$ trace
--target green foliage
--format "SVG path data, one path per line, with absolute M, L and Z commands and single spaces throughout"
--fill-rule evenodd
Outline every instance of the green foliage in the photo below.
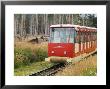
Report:
M 96 76 L 97 70 L 96 68 L 87 68 L 87 69 L 83 71 L 82 75 L 85 76 Z
M 14 75 L 17 76 L 27 76 L 33 73 L 38 72 L 44 69 L 46 69 L 56 64 L 48 62 L 42 61 L 40 62 L 36 62 L 29 64 L 31 65 L 23 66 L 19 68 L 14 69 Z
M 30 50 L 31 49 L 25 49 L 19 48 L 15 48 L 14 53 L 15 56 L 14 61 L 14 67 L 17 68 L 23 65 L 29 65 L 31 58 L 32 54 Z
M 37 50 L 36 49 L 36 53 L 37 61 L 44 61 L 45 58 L 49 56 L 47 56 L 47 51 L 40 48 Z
M 15 58 L 14 59 L 14 68 L 18 68 L 26 65 L 31 65 L 29 64 L 35 62 L 39 61 L 43 61 L 45 58 L 46 56 L 47 58 L 47 51 L 45 51 L 42 49 L 37 49 L 34 51 L 33 51 L 29 48 L 15 48 L 14 53 Z

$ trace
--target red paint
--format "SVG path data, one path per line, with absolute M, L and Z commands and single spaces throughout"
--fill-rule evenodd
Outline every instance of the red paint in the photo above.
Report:
M 95 40 L 94 43 L 90 41 L 91 39 L 92 41 L 92 38 L 90 34 L 89 33 L 93 32 L 97 32 L 96 29 L 97 28 L 86 27 L 82 26 L 84 27 L 76 25 L 74 25 L 66 24 L 68 25 L 64 24 L 62 25 L 53 25 L 49 27 L 73 27 L 78 28 L 74 30 L 76 30 L 78 35 L 77 36 L 75 39 L 77 40 L 80 39 L 81 35 L 80 37 L 81 34 L 79 33 L 84 32 L 85 33 L 84 36 L 85 36 L 84 39 L 86 39 L 85 43 L 83 43 L 83 47 L 82 48 L 84 50 L 81 50 L 81 43 L 79 41 L 79 53 L 78 51 L 75 55 L 75 44 L 71 43 L 48 43 L 48 56 L 54 56 L 67 57 L 74 58 L 72 57 L 78 56 L 84 53 L 84 52 L 88 53 L 92 51 L 93 49 L 94 51 L 97 46 L 97 42 Z M 90 36 L 90 40 L 89 39 Z M 66 55 L 65 53 L 66 51 Z
M 48 56 L 54 56 L 67 57 L 71 57 L 71 58 L 75 56 L 74 48 L 74 44 L 72 43 L 48 43 Z M 66 52 L 66 54 L 63 53 Z M 53 50 L 53 54 L 52 52 Z

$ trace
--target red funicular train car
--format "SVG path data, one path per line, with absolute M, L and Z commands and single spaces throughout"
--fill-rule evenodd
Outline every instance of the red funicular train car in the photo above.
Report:
M 55 56 L 57 61 L 57 57 L 64 58 L 73 58 L 85 53 L 89 53 L 95 50 L 96 48 L 96 35 L 97 33 L 96 28 L 89 27 L 76 25 L 68 24 L 60 24 L 56 25 L 51 25 L 50 28 L 50 37 L 48 45 L 48 56 L 51 57 Z

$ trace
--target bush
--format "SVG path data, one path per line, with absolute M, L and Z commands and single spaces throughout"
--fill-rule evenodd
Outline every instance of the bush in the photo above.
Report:
M 33 50 L 29 48 L 15 48 L 14 53 L 15 58 L 14 59 L 14 68 L 17 68 L 25 65 L 29 65 L 31 63 L 40 61 L 44 61 L 44 60 L 47 56 L 47 51 L 40 48 L 39 48 L 35 50 Z
M 26 49 L 19 48 L 15 48 L 14 53 L 15 56 L 14 61 L 14 67 L 17 68 L 24 65 L 29 65 L 32 57 L 32 53 L 31 50 L 26 48 Z
M 47 56 L 48 58 L 47 51 L 40 48 L 37 50 L 36 49 L 36 53 L 37 61 L 44 61 Z

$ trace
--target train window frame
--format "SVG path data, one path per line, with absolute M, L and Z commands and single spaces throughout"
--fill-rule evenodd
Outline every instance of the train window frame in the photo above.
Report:
M 28 85 L 29 84 L 25 85 L 23 85 L 25 84 L 21 85 L 18 83 L 14 83 L 18 86 L 13 85 L 15 84 L 7 85 L 6 82 L 6 72 L 7 74 L 5 67 L 6 69 L 6 63 L 5 65 L 6 59 L 6 49 L 5 45 L 6 45 L 5 39 L 6 33 L 5 35 L 6 24 L 5 22 L 7 18 L 5 17 L 6 13 L 5 10 L 6 12 L 6 6 L 11 5 L 15 6 L 20 5 L 20 6 L 25 5 L 33 5 L 31 6 L 38 5 L 54 5 L 52 6 L 57 5 L 83 5 L 81 6 L 86 5 L 100 5 L 98 6 L 102 5 L 106 5 L 107 10 L 106 14 L 107 12 L 107 19 L 108 17 L 107 23 L 107 38 L 110 38 L 110 31 L 108 29 L 110 29 L 109 23 L 110 19 L 109 21 L 110 17 L 109 18 L 110 14 L 110 1 L 106 1 L 104 0 L 99 2 L 98 0 L 94 1 L 80 1 L 82 0 L 74 1 L 48 1 L 50 0 L 46 1 L 20 1 L 16 0 L 18 1 L 1 1 L 1 38 L 2 36 L 1 43 L 1 88 L 20 88 L 20 87 L 24 89 L 28 89 L 26 88 L 30 89 L 35 88 L 33 89 L 39 88 L 37 89 L 42 88 L 40 89 L 45 88 L 54 88 L 56 87 L 57 89 L 57 86 L 53 86 L 52 84 L 47 84 L 47 81 L 46 83 L 45 81 L 46 85 L 32 85 L 34 84 L 30 85 L 32 84 Z M 76 84 L 77 81 L 74 81 L 73 83 L 71 82 L 72 85 L 78 85 L 80 84 Z M 109 83 L 108 80 L 106 86 L 105 85 L 106 84 L 101 84 L 105 86 L 103 87 L 108 87 Z M 109 49 L 107 49 L 107 57 L 109 57 L 109 53 L 110 53 Z M 107 42 L 107 48 L 109 48 L 109 45 L 108 45 L 110 42 L 108 39 Z M 87 81 L 85 84 L 85 80 L 82 84 L 82 85 L 86 85 L 87 84 L 88 86 Z M 96 39 L 95 40 L 97 39 L 97 33 L 95 32 Z M 79 86 L 72 86 L 73 88 L 77 87 L 81 87 Z M 64 86 L 68 88 L 70 86 Z M 109 61 L 108 63 L 107 61 L 107 66 L 108 64 L 109 63 L 110 63 Z M 67 85 L 65 84 L 67 83 L 63 84 L 61 85 Z M 97 84 L 92 83 L 95 85 Z M 107 72 L 109 73 L 108 70 Z M 47 78 L 50 79 L 52 78 Z M 89 81 L 88 83 L 90 84 Z M 67 82 L 69 82 L 68 80 Z M 78 83 L 80 83 L 79 81 Z M 74 82 L 75 84 L 73 84 Z M 87 32 L 86 33 L 87 35 Z M 88 40 L 87 41 L 88 43 Z M 108 75 L 107 76 L 108 78 Z
M 79 43 L 80 36 L 79 35 L 79 31 L 75 31 L 75 38 L 74 36 L 75 40 L 75 43 Z
M 49 43 L 74 43 L 75 41 L 74 41 L 74 33 L 75 31 L 74 31 L 75 30 L 74 27 L 50 27 L 50 38 L 49 38 Z M 57 37 L 57 38 L 59 38 L 59 40 L 58 39 L 56 39 L 56 37 L 54 37 L 55 36 L 55 33 L 54 33 L 56 29 L 56 31 L 58 30 L 59 32 L 58 34 L 59 34 L 59 37 Z M 62 37 L 62 34 L 64 30 L 65 36 L 64 37 Z M 62 41 L 62 39 L 64 39 L 64 37 L 65 37 L 65 41 Z M 54 32 L 51 31 L 54 29 Z M 65 28 L 67 28 L 65 29 Z M 53 35 L 52 34 L 53 34 Z M 72 34 L 73 34 L 73 35 Z M 56 39 L 56 40 L 55 39 Z

